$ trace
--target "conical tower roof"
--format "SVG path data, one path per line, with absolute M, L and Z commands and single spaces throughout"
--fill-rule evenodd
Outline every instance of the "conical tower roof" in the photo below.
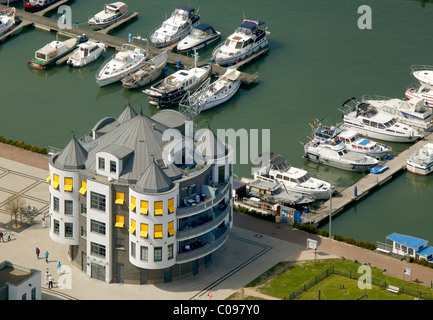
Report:
M 74 136 L 69 143 L 61 153 L 60 153 L 55 162 L 56 166 L 62 169 L 82 169 L 85 167 L 85 163 L 87 159 L 88 152 L 85 149 L 80 143 Z
M 119 123 L 123 123 L 133 118 L 138 115 L 136 111 L 134 110 L 130 104 L 129 102 L 127 106 L 125 109 L 119 116 L 117 120 Z
M 136 188 L 141 191 L 148 193 L 159 193 L 167 191 L 171 188 L 172 184 L 170 179 L 163 171 L 154 159 L 148 168 L 136 183 Z

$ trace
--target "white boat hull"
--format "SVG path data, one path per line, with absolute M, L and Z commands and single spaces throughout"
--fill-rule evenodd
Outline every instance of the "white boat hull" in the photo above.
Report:
M 240 81 L 237 81 L 237 82 L 233 84 L 233 88 L 232 89 L 227 95 L 219 97 L 215 96 L 213 96 L 207 97 L 206 101 L 203 106 L 201 110 L 204 111 L 211 109 L 215 107 L 224 103 L 234 96 L 234 95 L 238 90 L 240 86 Z
M 425 176 L 426 175 L 430 174 L 433 170 L 433 163 L 428 166 L 421 166 L 411 163 L 408 160 L 406 167 L 407 171 L 411 172 L 411 173 Z
M 348 125 L 347 123 L 343 123 L 343 128 L 345 128 L 357 131 L 360 134 L 366 137 L 379 140 L 391 142 L 397 142 L 408 143 L 413 142 L 419 139 L 421 137 L 419 136 L 398 136 L 374 131 L 356 126 Z
M 73 57 L 73 53 L 68 59 L 67 64 L 71 66 L 72 67 L 82 67 L 98 59 L 101 55 L 104 50 L 104 45 L 102 45 L 90 55 L 86 57 L 77 59 Z

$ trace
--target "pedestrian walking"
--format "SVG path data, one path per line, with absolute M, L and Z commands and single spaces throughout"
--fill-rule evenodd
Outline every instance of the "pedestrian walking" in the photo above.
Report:
M 61 274 L 61 265 L 62 267 L 60 260 L 57 265 L 58 269 L 58 274 Z
M 46 263 L 48 263 L 49 252 L 47 251 L 46 250 L 45 255 Z
M 37 259 L 39 259 L 40 250 L 37 246 L 36 248 L 36 251 Z
M 50 272 L 46 271 L 45 276 L 45 285 L 48 285 L 49 283 L 49 273 Z
M 42 219 L 42 228 L 45 228 L 46 226 L 46 221 L 44 216 Z
M 11 235 L 9 230 L 7 233 L 8 237 L 8 241 L 11 241 Z
M 3 240 L 4 243 L 5 241 L 3 237 L 4 236 L 2 231 L 0 231 L 0 239 Z
M 54 280 L 52 276 L 51 275 L 50 273 L 48 280 L 48 287 L 49 289 L 53 288 L 53 282 Z

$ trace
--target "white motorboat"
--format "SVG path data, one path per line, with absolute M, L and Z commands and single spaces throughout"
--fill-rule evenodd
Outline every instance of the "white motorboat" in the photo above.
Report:
M 328 126 L 324 125 L 319 121 L 315 121 L 316 125 L 313 126 L 313 137 L 321 142 L 330 141 L 337 143 L 340 141 L 346 145 L 347 150 L 363 154 L 370 156 L 374 158 L 383 158 L 391 151 L 390 147 L 384 145 L 368 139 L 360 137 L 359 133 L 353 130 L 342 129 L 339 125 L 335 126 Z
M 333 167 L 348 171 L 359 172 L 367 172 L 378 164 L 378 160 L 369 156 L 347 150 L 346 145 L 340 141 L 337 144 L 330 141 L 321 142 L 317 139 L 314 138 L 304 145 L 304 152 L 305 150 L 304 158 L 314 162 L 321 163 Z
M 200 104 L 200 110 L 203 111 L 213 108 L 229 100 L 238 90 L 240 86 L 241 82 L 240 78 L 241 74 L 238 70 L 228 68 L 224 75 L 212 83 L 210 83 L 210 78 L 204 85 L 191 95 L 190 99 L 194 100 Z
M 59 1 L 61 0 L 27 0 L 29 1 L 24 1 L 24 7 L 25 11 L 32 12 L 37 12 L 45 9 L 49 7 Z
M 208 79 L 212 71 L 212 67 L 211 64 L 205 64 L 199 67 L 194 67 L 188 70 L 180 70 L 151 86 L 152 87 L 143 91 L 150 99 L 150 104 L 156 105 L 158 107 L 163 107 L 179 103 L 182 98 L 189 92 L 192 92 L 196 90 Z
M 199 24 L 190 31 L 189 35 L 185 38 L 178 44 L 177 49 L 179 52 L 183 52 L 193 50 L 197 50 L 202 48 L 219 39 L 220 37 L 220 32 L 216 31 L 213 27 L 207 24 Z
M 105 49 L 105 44 L 99 42 L 87 41 L 87 42 L 79 44 L 77 48 L 70 56 L 67 61 L 67 64 L 72 67 L 81 67 L 86 65 L 96 60 L 102 53 Z
M 253 54 L 268 46 L 268 42 L 267 35 L 270 33 L 259 28 L 266 23 L 261 21 L 252 19 L 244 19 L 241 25 L 236 29 L 234 33 L 229 36 L 226 41 L 215 48 L 212 54 L 212 59 L 219 65 L 225 65 L 234 64 L 247 58 Z
M 155 46 L 160 48 L 169 46 L 174 44 L 183 39 L 188 35 L 192 28 L 198 25 L 200 17 L 195 11 L 195 9 L 187 6 L 178 6 L 174 11 L 170 17 L 164 21 L 160 27 L 150 34 L 150 40 Z
M 52 41 L 40 49 L 35 52 L 34 58 L 29 61 L 28 64 L 31 67 L 38 69 L 46 69 L 50 67 L 55 65 L 58 60 L 64 57 L 73 52 L 76 48 L 82 41 L 86 41 L 86 39 L 76 37 L 78 38 L 71 38 L 64 41 L 60 41 L 58 40 Z
M 113 3 L 104 5 L 104 10 L 100 11 L 88 20 L 89 27 L 93 30 L 101 30 L 115 23 L 124 18 L 128 15 L 128 8 L 126 4 L 122 2 L 117 2 Z
M 354 130 L 364 136 L 385 141 L 396 142 L 413 142 L 423 137 L 420 133 L 411 127 L 400 122 L 394 117 L 390 115 L 382 113 L 379 113 L 377 109 L 368 103 L 364 102 L 358 103 L 352 98 L 343 103 L 343 107 L 347 108 L 343 111 L 343 123 L 342 128 Z M 349 102 L 355 102 L 355 105 L 348 105 Z
M 362 96 L 362 101 L 375 107 L 378 111 L 392 116 L 402 123 L 406 124 L 419 131 L 432 131 L 433 125 L 432 109 L 426 105 L 424 99 L 421 98 L 417 99 L 405 100 L 376 96 Z
M 414 77 L 418 80 L 420 84 L 431 89 L 433 89 L 433 66 L 419 65 L 412 65 L 411 68 L 412 72 L 411 72 Z
M 126 76 L 122 79 L 122 83 L 123 87 L 130 89 L 137 88 L 144 86 L 150 83 L 155 80 L 161 75 L 162 71 L 166 65 L 168 55 L 168 51 L 164 51 L 152 59 L 146 62 L 144 66 L 134 73 Z
M 412 99 L 418 100 L 423 99 L 425 104 L 431 107 L 433 107 L 433 90 L 429 87 L 423 85 L 417 84 L 419 85 L 414 85 L 410 87 L 406 90 L 405 95 L 407 98 Z
M 271 182 L 275 181 L 283 184 L 286 191 L 300 193 L 314 198 L 318 200 L 329 199 L 331 195 L 335 190 L 335 186 L 327 182 L 310 176 L 308 172 L 302 169 L 296 168 L 288 164 L 284 158 L 270 153 L 269 158 L 270 161 L 262 166 L 261 168 L 254 172 L 254 179 L 258 179 Z
M 406 167 L 408 171 L 417 174 L 422 175 L 426 175 L 432 172 L 433 168 L 433 143 L 428 143 L 420 148 L 413 154 L 409 156 L 406 162 Z
M 127 75 L 136 71 L 143 66 L 147 60 L 147 53 L 140 48 L 136 46 L 129 44 L 124 44 L 119 52 L 114 55 L 112 59 L 105 64 L 97 75 L 96 80 L 100 87 L 108 85 L 115 82 L 120 81 Z
M 7 9 L 0 13 L 0 36 L 4 34 L 13 28 L 13 26 L 15 23 L 15 8 L 13 7 Z

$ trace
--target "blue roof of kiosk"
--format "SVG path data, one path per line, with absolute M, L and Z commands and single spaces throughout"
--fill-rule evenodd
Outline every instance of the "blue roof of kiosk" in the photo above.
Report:
M 200 24 L 193 28 L 195 29 L 202 30 L 200 31 L 205 31 L 209 29 L 212 29 L 214 32 L 214 28 L 211 26 L 210 25 L 201 23 L 202 24 Z
M 186 11 L 189 12 L 195 11 L 195 9 L 191 7 L 182 5 L 180 5 L 175 8 L 177 9 L 181 9 Z
M 433 247 L 429 246 L 426 247 L 421 250 L 416 252 L 416 254 L 421 255 L 419 256 L 423 256 L 427 258 L 429 256 L 433 254 Z
M 392 234 L 386 237 L 388 239 L 414 249 L 419 247 L 424 244 L 428 242 L 428 241 L 421 239 L 409 236 L 399 234 L 395 233 L 392 233 Z
M 258 20 L 250 19 L 245 19 L 240 26 L 240 27 L 249 29 L 253 30 L 257 28 L 257 27 L 266 23 L 263 22 Z

